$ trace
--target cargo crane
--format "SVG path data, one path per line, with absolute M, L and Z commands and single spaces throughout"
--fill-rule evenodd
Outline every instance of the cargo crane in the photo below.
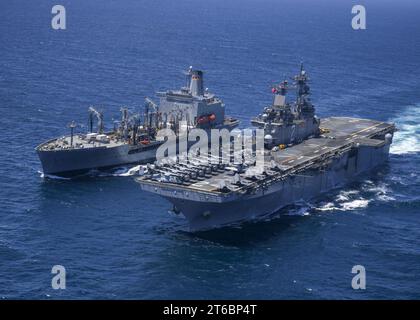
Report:
M 63 176 L 74 176 L 88 172 L 93 169 L 106 170 L 110 168 L 128 164 L 139 164 L 152 162 L 156 160 L 156 151 L 165 141 L 157 137 L 158 130 L 170 127 L 183 139 L 188 137 L 188 128 L 197 126 L 196 119 L 203 115 L 202 108 L 207 115 L 215 114 L 211 118 L 211 123 L 207 123 L 205 129 L 218 128 L 231 130 L 240 123 L 237 119 L 225 116 L 225 107 L 221 99 L 209 92 L 203 90 L 203 72 L 190 68 L 187 73 L 188 81 L 188 88 L 184 87 L 179 90 L 168 90 L 164 92 L 158 92 L 159 102 L 155 103 L 150 99 L 146 97 L 144 108 L 140 113 L 132 115 L 126 107 L 121 108 L 121 117 L 114 123 L 113 130 L 104 132 L 103 114 L 92 106 L 88 110 L 89 115 L 86 135 L 69 135 L 49 140 L 36 147 L 36 151 L 41 161 L 43 172 L 47 174 Z M 98 129 L 94 128 L 97 121 Z M 185 127 L 184 119 L 187 123 Z
M 94 116 L 96 116 L 97 120 L 98 133 L 101 134 L 102 134 L 104 130 L 103 119 L 103 114 L 92 107 L 89 107 L 89 126 L 91 134 L 93 132 L 93 128 Z

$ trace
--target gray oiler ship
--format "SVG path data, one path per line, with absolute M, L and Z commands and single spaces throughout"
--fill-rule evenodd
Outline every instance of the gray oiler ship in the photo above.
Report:
M 295 202 L 312 198 L 352 180 L 362 173 L 372 169 L 387 160 L 395 128 L 394 124 L 365 119 L 342 117 L 317 118 L 310 98 L 309 79 L 302 65 L 299 75 L 295 76 L 293 85 L 296 89 L 296 101 L 289 103 L 286 99 L 288 85 L 287 80 L 273 88 L 274 100 L 273 104 L 265 108 L 262 114 L 251 121 L 253 125 L 264 130 L 264 169 L 256 174 L 255 164 L 224 165 L 220 163 L 192 160 L 179 156 L 177 161 L 170 165 L 158 163 L 149 166 L 148 174 L 136 179 L 140 184 L 142 189 L 159 195 L 169 200 L 174 206 L 174 211 L 182 213 L 188 220 L 192 231 L 204 230 L 238 223 L 245 220 L 257 219 L 276 212 L 280 209 Z
M 204 89 L 203 72 L 199 70 L 193 70 L 191 66 L 186 73 L 186 86 L 178 90 L 171 90 L 156 93 L 160 100 L 158 105 L 151 100 L 147 98 L 143 114 L 129 115 L 127 108 L 122 108 L 122 118 L 118 125 L 114 125 L 114 131 L 104 132 L 103 114 L 93 108 L 89 108 L 89 134 L 74 134 L 75 122 L 70 123 L 71 135 L 50 140 L 35 147 L 41 162 L 44 174 L 60 176 L 72 176 L 84 173 L 93 169 L 104 169 L 129 164 L 141 164 L 155 161 L 156 149 L 164 142 L 157 138 L 157 133 L 160 129 L 169 128 L 179 133 L 181 124 L 186 124 L 186 129 L 199 128 L 207 129 L 220 128 L 233 129 L 239 124 L 238 120 L 225 116 L 225 106 L 221 99 Z M 95 117 L 97 121 L 97 131 L 93 133 Z

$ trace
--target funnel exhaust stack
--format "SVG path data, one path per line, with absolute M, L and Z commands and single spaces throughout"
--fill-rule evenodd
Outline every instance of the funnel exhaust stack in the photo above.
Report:
M 204 94 L 203 76 L 203 72 L 199 70 L 191 70 L 190 73 L 191 73 L 190 90 L 190 91 L 193 96 L 203 96 Z

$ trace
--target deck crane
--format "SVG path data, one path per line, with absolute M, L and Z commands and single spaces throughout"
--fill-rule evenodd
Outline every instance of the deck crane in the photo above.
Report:
M 104 130 L 103 119 L 103 114 L 92 107 L 89 107 L 89 124 L 90 132 L 93 132 L 93 118 L 95 115 L 97 119 L 98 133 L 101 134 L 102 134 Z

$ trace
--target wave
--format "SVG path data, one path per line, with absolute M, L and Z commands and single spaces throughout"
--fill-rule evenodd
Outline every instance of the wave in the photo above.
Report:
M 147 171 L 147 166 L 143 165 L 139 165 L 135 166 L 127 166 L 119 167 L 111 169 L 104 171 L 93 170 L 89 172 L 89 176 L 98 177 L 123 177 L 136 176 L 140 176 L 146 173 Z
M 366 180 L 357 184 L 357 187 L 353 188 L 347 188 L 340 190 L 337 189 L 332 196 L 328 196 L 325 200 L 299 201 L 294 204 L 294 205 L 283 210 L 283 214 L 291 216 L 305 216 L 321 212 L 338 211 L 348 212 L 349 211 L 356 211 L 367 208 L 372 202 L 385 202 L 396 201 L 396 198 L 392 197 L 393 191 L 388 184 L 382 181 Z
M 112 176 L 117 176 L 124 177 L 137 175 L 139 176 L 144 175 L 147 171 L 147 166 L 143 165 L 136 165 L 138 166 L 131 167 L 121 168 L 117 171 L 112 174 Z
M 416 105 L 409 106 L 402 114 L 395 118 L 390 121 L 395 123 L 398 129 L 394 136 L 393 142 L 389 151 L 393 154 L 400 154 L 415 153 L 420 152 L 420 104 L 414 104 Z
M 110 170 L 106 171 L 102 171 L 95 169 L 93 169 L 86 173 L 82 175 L 75 176 L 74 178 L 89 177 L 95 178 L 98 177 L 118 177 L 141 176 L 147 172 L 147 166 L 143 165 L 138 165 L 133 167 L 132 166 L 120 167 Z M 48 174 L 38 171 L 40 177 L 44 179 L 61 180 L 71 180 L 71 177 L 62 177 Z
M 389 194 L 393 193 L 389 186 L 385 183 L 384 182 L 380 182 L 376 184 L 371 181 L 367 180 L 362 187 L 362 190 L 368 193 L 372 194 L 373 198 L 380 201 L 385 202 L 397 200 L 394 197 L 389 195 Z
M 320 206 L 315 208 L 315 210 L 320 211 L 352 211 L 365 208 L 368 206 L 371 200 L 360 198 L 361 199 L 357 199 L 341 203 L 333 202 L 329 202 Z
M 60 180 L 71 180 L 71 178 L 57 176 L 49 174 L 46 174 L 41 171 L 38 171 L 38 174 L 39 172 L 41 178 L 43 179 Z
M 310 215 L 311 210 L 315 207 L 311 204 L 311 203 L 303 201 L 298 201 L 293 207 L 289 208 L 288 207 L 287 214 L 285 215 L 294 216 L 305 216 Z
M 97 170 L 91 170 L 87 175 L 91 176 L 92 177 L 123 177 L 136 176 L 140 176 L 146 173 L 147 171 L 147 166 L 143 165 L 138 165 L 136 166 L 127 166 L 119 167 L 111 169 L 105 171 Z
M 376 201 L 383 202 L 387 202 L 396 200 L 392 195 L 392 191 L 386 183 L 382 182 L 374 182 L 370 180 L 367 180 L 362 183 L 358 189 L 352 189 L 342 190 L 336 195 L 332 201 L 326 202 L 321 202 L 318 206 L 314 206 L 315 211 L 352 211 L 366 208 L 372 202 Z

